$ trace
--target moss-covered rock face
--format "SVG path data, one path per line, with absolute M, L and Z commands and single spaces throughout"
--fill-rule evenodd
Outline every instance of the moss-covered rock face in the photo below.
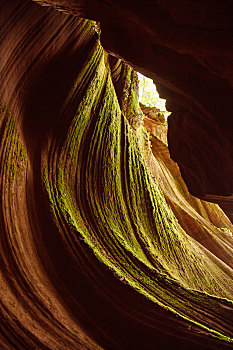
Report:
M 1 94 L 0 155 L 2 163 L 1 172 L 0 250 L 1 262 L 0 289 L 1 304 L 0 343 L 4 349 L 161 349 L 171 347 L 178 349 L 231 349 L 233 340 L 232 321 L 233 316 L 232 299 L 233 282 L 232 263 L 232 225 L 218 206 L 196 199 L 190 195 L 175 164 L 170 158 L 165 139 L 166 123 L 150 109 L 139 106 L 137 73 L 120 60 L 105 52 L 101 44 L 99 24 L 44 8 L 27 1 L 23 2 L 14 1 L 5 6 L 5 24 L 2 29 L 7 33 L 2 43 L 5 54 L 0 70 L 3 83 Z
M 148 1 L 144 3 L 131 0 L 118 2 L 113 0 L 108 4 L 99 0 L 57 0 L 34 0 L 42 4 L 51 6 L 60 10 L 100 21 L 102 30 L 101 40 L 106 50 L 128 62 L 139 71 L 153 79 L 156 83 L 160 97 L 167 99 L 167 109 L 173 113 L 169 121 L 169 147 L 171 156 L 179 165 L 183 177 L 191 193 L 196 196 L 220 203 L 233 216 L 232 204 L 233 182 L 232 102 L 233 98 L 232 84 L 233 80 L 232 43 L 232 6 L 231 1 L 219 2 L 207 0 L 204 5 L 190 0 L 166 1 Z M 226 195 L 231 198 L 225 199 Z

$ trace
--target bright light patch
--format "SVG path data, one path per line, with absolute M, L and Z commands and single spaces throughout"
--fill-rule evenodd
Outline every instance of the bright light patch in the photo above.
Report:
M 140 102 L 146 106 L 153 107 L 155 107 L 161 111 L 166 118 L 171 114 L 171 113 L 167 111 L 165 106 L 166 100 L 160 98 L 152 79 L 146 77 L 139 73 L 138 72 L 139 84 L 139 102 Z

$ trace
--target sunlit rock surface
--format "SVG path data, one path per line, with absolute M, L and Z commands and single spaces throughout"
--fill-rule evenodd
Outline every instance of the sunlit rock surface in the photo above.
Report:
M 166 122 L 153 111 L 139 105 L 137 72 L 122 62 L 121 57 L 160 82 L 159 88 L 168 99 L 169 109 L 173 112 L 169 120 L 169 145 L 173 158 L 179 162 L 181 173 L 192 191 L 204 197 L 208 194 L 218 196 L 224 201 L 223 195 L 231 194 L 231 132 L 229 124 L 231 53 L 231 37 L 228 33 L 230 23 L 227 9 L 218 5 L 209 9 L 211 16 L 199 17 L 199 6 L 185 7 L 181 0 L 173 10 L 171 2 L 148 2 L 142 7 L 132 6 L 129 2 L 119 3 L 79 2 L 53 2 L 59 10 L 43 7 L 30 1 L 9 1 L 1 8 L 1 63 L 0 68 L 1 90 L 0 149 L 1 165 L 0 256 L 1 260 L 0 291 L 0 348 L 5 349 L 200 349 L 232 349 L 233 334 L 232 323 L 233 316 L 232 299 L 233 282 L 232 263 L 232 224 L 217 205 L 203 201 L 190 195 L 175 162 L 170 157 L 166 142 Z M 113 57 L 103 49 L 102 44 L 118 56 Z M 187 16 L 183 18 L 178 10 L 181 5 Z M 195 15 L 205 26 L 202 32 L 200 23 L 195 22 Z M 216 34 L 213 41 L 203 35 L 211 37 L 211 30 Z M 216 167 L 210 160 L 215 153 Z M 75 15 L 81 15 L 93 20 L 81 19 Z M 101 34 L 96 20 L 101 20 Z M 202 3 L 203 14 L 208 10 Z
M 204 3 L 195 1 L 156 1 L 136 2 L 132 0 L 104 2 L 91 0 L 87 1 L 54 0 L 37 0 L 42 4 L 51 5 L 60 10 L 101 21 L 102 33 L 101 41 L 105 48 L 116 55 L 123 58 L 139 70 L 154 79 L 161 97 L 167 99 L 167 109 L 173 112 L 169 122 L 169 147 L 172 158 L 178 163 L 183 177 L 189 189 L 194 195 L 221 203 L 224 207 L 231 207 L 228 200 L 225 205 L 224 196 L 231 196 L 233 192 L 232 107 L 233 93 L 232 89 L 233 75 L 233 40 L 232 1 L 220 2 L 209 0 Z

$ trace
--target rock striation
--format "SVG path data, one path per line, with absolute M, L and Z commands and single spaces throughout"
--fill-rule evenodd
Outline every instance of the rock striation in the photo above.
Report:
M 201 200 L 206 199 L 219 202 L 230 215 L 232 187 L 232 144 L 230 120 L 232 67 L 231 63 L 232 47 L 230 4 L 189 2 L 149 1 L 139 5 L 130 2 L 68 1 L 47 1 L 13 0 L 1 4 L 0 121 L 0 208 L 0 348 L 5 349 L 162 349 L 231 349 L 233 340 L 232 320 L 233 316 L 232 224 L 218 205 Z M 156 80 L 161 95 L 167 98 L 167 107 L 172 113 L 167 123 L 154 109 L 139 105 L 136 68 Z
M 60 10 L 100 21 L 102 30 L 101 41 L 105 49 L 129 63 L 139 71 L 153 79 L 157 86 L 160 96 L 167 99 L 167 109 L 173 112 L 169 122 L 168 140 L 171 157 L 178 163 L 183 177 L 191 193 L 201 198 L 211 200 L 221 204 L 225 208 L 232 208 L 230 203 L 233 190 L 232 173 L 233 169 L 232 156 L 232 111 L 231 102 L 233 98 L 232 86 L 233 78 L 233 67 L 232 54 L 233 50 L 232 27 L 232 5 L 231 1 L 220 2 L 209 0 L 204 3 L 180 0 L 175 2 L 169 1 L 148 1 L 141 3 L 130 0 L 122 2 L 114 1 L 110 3 L 97 1 L 39 0 L 40 4 L 52 6 Z M 232 209 L 228 209 L 229 215 Z

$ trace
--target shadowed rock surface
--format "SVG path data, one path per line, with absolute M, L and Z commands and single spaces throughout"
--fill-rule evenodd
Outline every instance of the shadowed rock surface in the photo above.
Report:
M 232 321 L 233 317 L 232 224 L 218 205 L 203 200 L 218 201 L 230 218 L 232 214 L 232 129 L 231 125 L 232 81 L 232 27 L 230 2 L 195 2 L 147 1 L 138 5 L 130 1 L 119 2 L 81 1 L 38 1 L 45 7 L 28 0 L 13 0 L 1 4 L 0 63 L 1 98 L 0 139 L 1 174 L 0 247 L 0 330 L 0 348 L 5 349 L 194 349 L 231 349 L 233 340 Z M 167 109 L 172 112 L 168 122 L 168 147 L 166 143 L 167 122 L 153 109 L 138 104 L 138 80 L 135 68 L 154 79 L 161 95 L 167 99 Z

